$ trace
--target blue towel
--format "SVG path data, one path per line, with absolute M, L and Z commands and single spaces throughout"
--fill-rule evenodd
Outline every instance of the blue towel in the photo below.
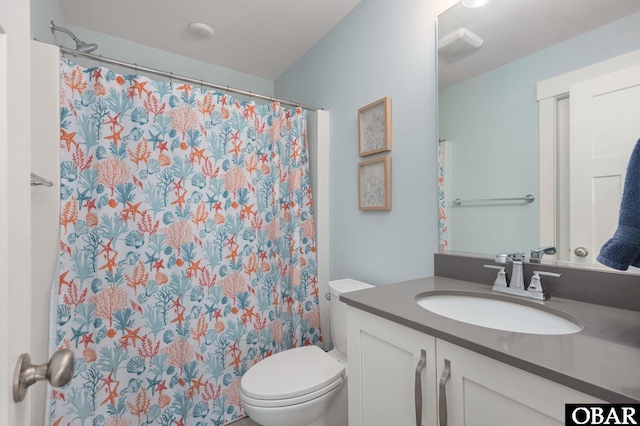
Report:
M 640 141 L 639 139 L 631 155 L 626 175 L 620 209 L 618 227 L 612 238 L 604 244 L 597 259 L 601 263 L 612 268 L 620 270 L 627 270 L 629 266 L 640 267 Z

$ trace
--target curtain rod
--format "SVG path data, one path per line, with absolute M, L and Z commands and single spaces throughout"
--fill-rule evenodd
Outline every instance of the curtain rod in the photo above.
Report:
M 251 97 L 301 108 L 312 111 L 323 110 L 323 108 L 309 106 L 294 102 L 281 100 L 274 97 L 258 94 L 252 92 L 208 82 L 167 72 L 133 64 L 102 56 L 78 51 L 73 49 L 58 46 L 61 52 L 76 57 L 80 57 L 97 61 L 101 63 L 111 64 L 128 68 L 146 73 L 164 77 L 173 80 L 177 80 L 195 85 L 233 93 Z

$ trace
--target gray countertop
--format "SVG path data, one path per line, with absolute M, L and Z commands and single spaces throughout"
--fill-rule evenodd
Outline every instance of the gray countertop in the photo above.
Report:
M 604 400 L 616 403 L 640 403 L 640 312 L 558 298 L 540 302 L 510 296 L 496 295 L 518 303 L 558 311 L 576 319 L 583 328 L 581 332 L 565 335 L 538 335 L 496 330 L 464 323 L 435 314 L 422 308 L 415 302 L 416 296 L 433 291 L 471 291 L 493 297 L 492 286 L 436 276 L 346 293 L 339 298 L 347 304 L 460 346 Z

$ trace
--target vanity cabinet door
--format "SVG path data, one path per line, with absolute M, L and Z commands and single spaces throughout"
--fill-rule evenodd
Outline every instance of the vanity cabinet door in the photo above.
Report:
M 438 395 L 439 409 L 446 413 L 447 423 L 440 423 L 441 426 L 489 426 L 531 426 L 564 425 L 565 403 L 603 403 L 593 397 L 519 369 L 444 341 L 437 339 L 437 353 Z M 444 386 L 444 392 L 439 380 L 446 378 L 446 360 L 449 365 L 449 377 Z
M 355 426 L 435 426 L 436 422 L 435 355 L 435 338 L 349 306 L 347 312 L 348 336 L 348 372 L 349 426 Z M 422 410 L 421 422 L 417 423 L 416 412 Z

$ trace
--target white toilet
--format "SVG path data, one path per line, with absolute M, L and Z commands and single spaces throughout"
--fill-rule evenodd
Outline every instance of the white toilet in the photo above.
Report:
M 244 410 L 255 423 L 264 426 L 348 426 L 347 395 L 347 370 L 346 305 L 338 300 L 341 293 L 373 287 L 372 285 L 349 279 L 329 281 L 330 297 L 330 320 L 331 336 L 334 349 L 327 353 L 315 345 L 296 348 L 277 353 L 259 362 L 249 369 L 242 378 L 240 395 Z

